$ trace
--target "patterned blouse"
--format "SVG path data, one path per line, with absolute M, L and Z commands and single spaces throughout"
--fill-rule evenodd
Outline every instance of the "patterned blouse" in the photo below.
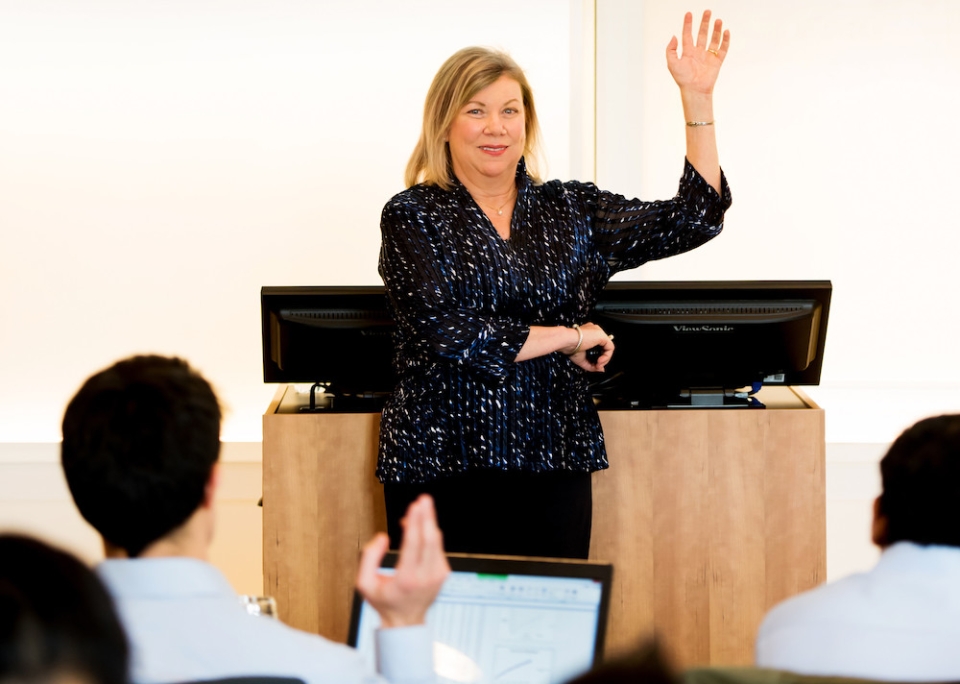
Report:
M 589 472 L 608 467 L 599 417 L 589 394 L 587 374 L 560 352 L 520 362 L 514 360 L 533 326 L 567 326 L 588 321 L 592 307 L 613 273 L 696 248 L 719 233 L 730 196 L 726 180 L 722 178 L 722 198 L 687 161 L 676 198 L 648 203 L 599 190 L 591 183 L 551 181 L 538 185 L 530 181 L 522 159 L 517 170 L 518 192 L 508 241 L 502 238 L 462 184 L 448 192 L 436 186 L 416 185 L 394 196 L 383 209 L 381 221 L 382 241 L 379 268 L 397 326 L 395 364 L 400 381 L 382 412 L 377 475 L 383 482 L 421 483 L 479 468 L 536 472 L 562 470 Z

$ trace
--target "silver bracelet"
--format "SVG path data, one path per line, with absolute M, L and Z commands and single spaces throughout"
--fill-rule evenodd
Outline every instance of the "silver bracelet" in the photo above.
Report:
M 583 342 L 584 336 L 579 324 L 573 324 L 571 327 L 577 331 L 579 335 L 578 343 L 573 350 L 568 356 L 572 356 L 579 352 L 582 346 Z
M 709 126 L 714 125 L 714 121 L 687 121 L 686 124 L 689 127 L 694 127 Z

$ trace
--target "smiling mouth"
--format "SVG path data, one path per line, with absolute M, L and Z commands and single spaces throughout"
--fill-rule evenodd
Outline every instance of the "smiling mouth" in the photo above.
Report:
M 507 148 L 507 146 L 480 146 L 479 149 L 486 152 L 495 153 L 499 153 L 505 151 Z

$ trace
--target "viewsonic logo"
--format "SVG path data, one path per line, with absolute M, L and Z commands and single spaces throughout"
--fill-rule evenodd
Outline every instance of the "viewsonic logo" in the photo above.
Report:
M 702 325 L 691 326 L 685 325 L 673 325 L 674 332 L 683 333 L 721 332 L 732 332 L 735 330 L 734 326 L 726 325 L 708 325 L 704 324 Z

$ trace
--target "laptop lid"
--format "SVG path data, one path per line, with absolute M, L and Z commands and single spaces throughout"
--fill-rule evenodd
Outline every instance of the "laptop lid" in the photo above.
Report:
M 452 571 L 427 616 L 434 640 L 434 660 L 437 682 L 564 682 L 582 673 L 601 661 L 612 580 L 612 565 L 582 561 L 545 560 L 449 554 L 448 558 Z M 378 613 L 355 592 L 348 643 L 356 648 L 371 665 L 375 667 L 374 632 L 380 625 Z M 392 572 L 398 558 L 394 552 L 385 557 L 381 572 Z

